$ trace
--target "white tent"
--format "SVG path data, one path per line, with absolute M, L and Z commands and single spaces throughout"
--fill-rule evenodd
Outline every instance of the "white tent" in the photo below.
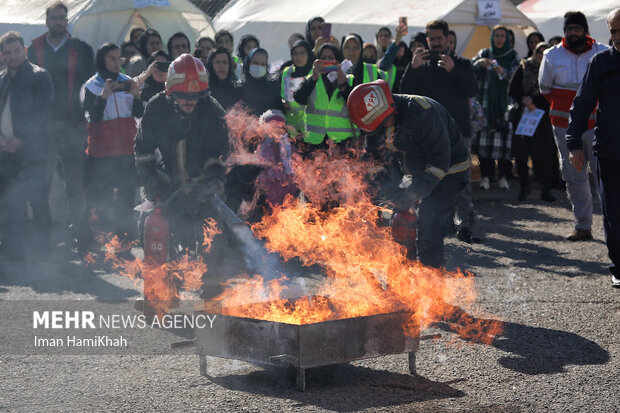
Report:
M 211 19 L 188 0 L 65 0 L 64 3 L 68 6 L 69 30 L 72 35 L 90 44 L 95 50 L 106 42 L 114 42 L 118 44 L 127 39 L 130 31 L 133 27 L 144 27 L 153 28 L 159 31 L 165 44 L 170 36 L 178 31 L 184 32 L 190 39 L 191 43 L 201 35 L 213 36 L 214 32 Z M 56 1 L 54 0 L 2 0 L 0 11 L 0 34 L 13 30 L 20 31 L 27 45 L 34 39 L 47 31 L 45 24 L 45 9 Z
M 234 0 L 213 19 L 216 30 L 225 29 L 230 31 L 237 42 L 243 34 L 255 34 L 259 39 L 262 47 L 269 51 L 271 62 L 288 60 L 290 56 L 287 41 L 290 34 L 297 32 L 304 34 L 306 21 L 315 16 L 322 16 L 327 23 L 332 23 L 332 34 L 339 39 L 343 35 L 352 32 L 360 34 L 365 42 L 374 42 L 376 32 L 380 26 L 396 27 L 399 16 L 408 16 L 409 36 L 405 37 L 406 42 L 415 32 L 423 31 L 427 23 L 436 19 L 444 19 L 457 34 L 458 39 L 457 52 L 467 57 L 471 57 L 477 53 L 479 49 L 489 46 L 490 31 L 487 25 L 477 25 L 479 0 L 449 0 L 439 1 L 417 0 L 325 0 L 303 1 L 281 0 Z M 496 0 L 501 8 L 501 22 L 515 31 L 516 37 L 516 49 L 522 55 L 526 50 L 524 30 L 535 30 L 535 24 L 526 17 L 508 0 Z
M 576 10 L 583 12 L 587 18 L 590 33 L 593 38 L 599 42 L 604 44 L 608 44 L 610 36 L 606 21 L 608 13 L 615 8 L 620 7 L 618 0 L 590 0 L 585 2 L 581 0 L 563 0 L 561 3 L 554 0 L 528 0 L 518 6 L 521 11 L 536 23 L 540 32 L 547 38 L 557 35 L 562 36 L 563 32 L 564 15 L 567 11 Z

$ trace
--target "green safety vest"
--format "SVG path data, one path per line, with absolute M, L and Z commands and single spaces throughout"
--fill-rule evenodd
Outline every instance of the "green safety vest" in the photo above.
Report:
M 242 64 L 243 62 L 236 56 L 232 56 L 233 61 L 235 66 L 233 70 L 234 75 L 237 80 L 240 80 L 242 76 Z
M 281 88 L 281 99 L 288 104 L 288 108 L 285 110 L 286 120 L 286 124 L 295 127 L 297 131 L 303 133 L 305 129 L 304 122 L 304 113 L 305 105 L 301 105 L 294 100 L 290 101 L 286 101 L 286 79 L 291 77 L 295 70 L 294 66 L 288 66 L 282 71 Z
M 385 72 L 387 77 L 385 79 L 388 83 L 390 87 L 390 90 L 392 90 L 394 85 L 397 70 L 395 65 L 392 65 L 389 71 L 383 71 Z
M 334 90 L 331 97 L 328 96 L 321 75 L 318 80 L 306 107 L 305 114 L 306 135 L 303 141 L 313 144 L 321 144 L 326 136 L 337 143 L 357 135 L 350 120 L 345 100 L 340 95 L 338 89 Z M 352 76 L 349 76 L 349 82 L 352 82 Z M 309 74 L 307 78 L 311 78 L 312 74 Z
M 381 79 L 388 81 L 388 73 L 382 70 L 378 69 L 377 65 L 375 64 L 364 63 L 363 78 L 362 83 L 368 83 L 376 80 Z M 393 84 L 393 79 L 392 82 Z

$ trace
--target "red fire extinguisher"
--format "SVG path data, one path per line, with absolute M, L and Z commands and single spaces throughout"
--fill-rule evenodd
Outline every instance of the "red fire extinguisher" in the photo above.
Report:
M 160 208 L 155 208 L 153 212 L 145 219 L 144 240 L 144 251 L 145 263 L 153 265 L 162 265 L 168 261 L 168 246 L 170 233 L 169 230 L 169 222 L 162 216 Z
M 408 211 L 397 211 L 392 217 L 392 235 L 396 241 L 407 248 L 407 258 L 416 260 L 416 250 L 415 243 L 417 235 L 417 217 L 415 214 Z

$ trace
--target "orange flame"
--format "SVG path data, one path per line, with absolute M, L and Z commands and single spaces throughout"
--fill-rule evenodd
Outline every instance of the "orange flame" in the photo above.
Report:
M 264 239 L 269 250 L 278 252 L 285 261 L 299 257 L 304 265 L 320 265 L 327 278 L 314 288 L 313 295 L 292 299 L 283 299 L 292 283 L 285 278 L 265 282 L 260 276 L 246 277 L 229 282 L 226 289 L 216 300 L 222 300 L 224 314 L 294 324 L 308 324 L 330 320 L 401 311 L 405 311 L 411 316 L 404 328 L 412 337 L 434 322 L 454 318 L 454 306 L 449 302 L 461 302 L 472 305 L 476 297 L 473 278 L 469 273 L 458 270 L 452 273 L 427 267 L 407 259 L 405 249 L 393 239 L 390 228 L 380 226 L 377 221 L 381 210 L 373 204 L 367 182 L 369 174 L 377 170 L 377 164 L 361 161 L 359 152 L 317 152 L 307 160 L 296 155 L 293 164 L 297 183 L 308 203 L 289 197 L 283 205 L 273 207 L 273 211 L 252 227 L 255 235 Z M 462 324 L 459 334 L 478 337 L 478 341 L 488 342 L 503 329 L 500 320 L 481 327 L 474 318 L 459 317 L 457 322 Z
M 201 257 L 192 258 L 188 255 L 184 255 L 179 259 L 160 265 L 149 264 L 138 258 L 130 259 L 124 259 L 116 255 L 120 251 L 127 250 L 127 244 L 120 241 L 115 235 L 105 245 L 105 262 L 109 264 L 122 275 L 133 279 L 144 278 L 144 298 L 159 316 L 169 312 L 171 306 L 181 297 L 176 285 L 182 285 L 185 291 L 197 290 L 201 287 L 203 274 L 207 273 L 207 265 Z M 206 253 L 210 250 L 214 237 L 221 232 L 213 219 L 205 220 L 203 228 L 204 239 L 202 244 Z

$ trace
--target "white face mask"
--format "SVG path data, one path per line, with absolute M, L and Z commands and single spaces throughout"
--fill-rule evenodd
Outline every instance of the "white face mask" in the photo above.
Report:
M 251 64 L 249 70 L 249 74 L 253 77 L 257 79 L 259 79 L 263 77 L 267 74 L 267 69 L 265 66 L 259 65 Z

